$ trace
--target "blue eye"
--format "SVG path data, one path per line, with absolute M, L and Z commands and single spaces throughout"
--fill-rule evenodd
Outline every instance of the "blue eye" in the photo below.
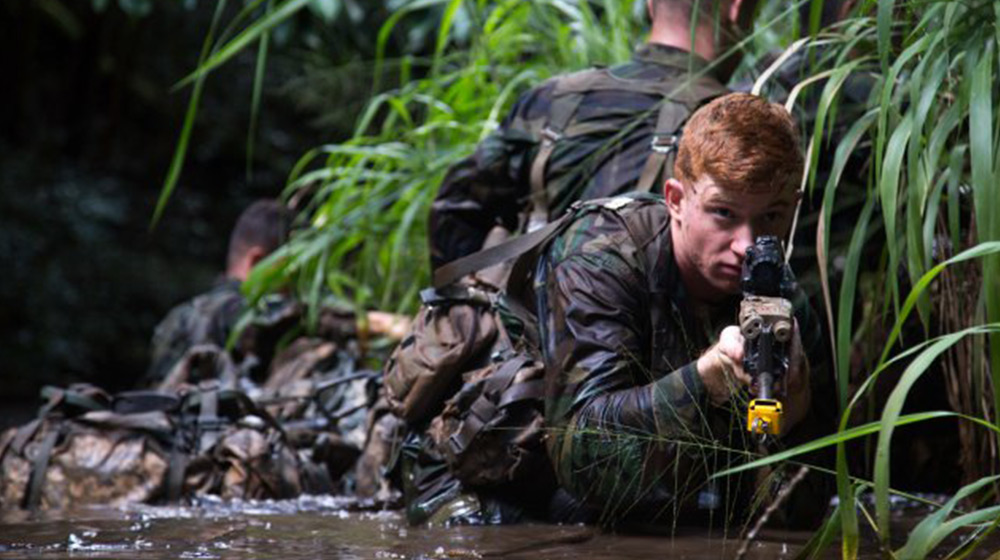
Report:
M 709 212 L 721 218 L 729 219 L 734 217 L 733 213 L 729 209 L 721 207 L 710 208 Z

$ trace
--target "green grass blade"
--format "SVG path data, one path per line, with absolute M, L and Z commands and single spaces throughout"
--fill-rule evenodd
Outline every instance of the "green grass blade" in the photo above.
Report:
M 889 64 L 889 58 L 892 47 L 892 40 L 891 31 L 893 10 L 895 2 L 892 0 L 878 0 L 877 21 L 877 30 L 878 38 L 877 42 L 879 58 L 881 63 L 883 74 L 888 74 Z
M 830 515 L 824 522 L 820 529 L 816 531 L 804 547 L 795 555 L 795 560 L 813 560 L 822 557 L 823 553 L 827 550 L 838 533 L 841 505 L 839 502 L 834 508 Z
M 269 43 L 270 33 L 265 32 L 261 37 L 258 49 L 254 79 L 251 102 L 251 112 L 246 144 L 246 175 L 248 181 L 252 181 L 252 171 L 255 142 L 257 131 L 264 79 Z M 273 13 L 274 0 L 267 0 L 266 14 Z
M 837 363 L 839 368 L 837 380 L 840 411 L 846 410 L 849 389 L 850 367 L 850 355 L 852 350 L 853 314 L 860 262 L 867 236 L 867 232 L 875 204 L 875 197 L 869 197 L 864 206 L 851 239 L 840 292 L 836 337 L 836 345 Z
M 874 421 L 825 436 L 744 464 L 729 468 L 712 475 L 712 478 L 721 478 L 746 471 L 777 464 L 790 459 L 826 448 L 878 433 L 885 428 L 881 421 Z M 894 426 L 900 426 L 943 418 L 956 418 L 964 416 L 950 411 L 931 411 L 898 416 L 894 420 Z
M 447 0 L 418 0 L 405 5 L 393 12 L 380 29 L 377 37 L 376 46 L 375 66 L 373 88 L 373 93 L 377 93 L 381 88 L 381 79 L 387 45 L 392 33 L 402 18 L 411 13 L 420 10 L 446 2 Z
M 936 511 L 922 520 L 911 532 L 904 547 L 895 553 L 900 558 L 926 558 L 936 546 L 956 529 L 966 525 L 968 520 L 964 515 L 953 521 L 960 521 L 957 525 L 953 523 L 946 523 L 945 521 L 960 501 L 972 495 L 988 485 L 1000 480 L 1000 476 L 991 476 L 979 480 L 962 488 L 950 499 Z
M 436 42 L 432 70 L 432 75 L 437 75 L 440 70 L 440 65 L 443 59 L 444 52 L 449 40 L 452 27 L 456 14 L 463 4 L 463 0 L 450 0 L 447 5 L 439 27 Z
M 279 5 L 269 14 L 249 26 L 216 51 L 193 72 L 180 81 L 176 87 L 183 87 L 206 75 L 216 68 L 229 60 L 270 30 L 292 16 L 308 4 L 312 0 L 287 0 Z
M 886 241 L 889 254 L 889 287 L 894 305 L 898 313 L 898 287 L 894 279 L 899 266 L 901 249 L 898 244 L 897 225 L 898 200 L 903 158 L 913 126 L 913 121 L 906 117 L 900 124 L 893 133 L 889 141 L 885 154 L 881 177 L 879 183 L 879 192 L 884 224 L 886 232 Z
M 960 206 L 959 183 L 961 179 L 964 165 L 967 146 L 963 144 L 955 147 L 950 154 L 948 172 L 948 228 L 952 244 L 952 254 L 960 251 L 962 246 L 961 239 Z
M 150 230 L 155 229 L 178 182 L 186 157 L 189 141 L 196 117 L 204 84 L 205 76 L 201 75 L 196 81 L 191 93 L 183 124 L 176 148 L 156 205 L 150 224 Z M 204 40 L 201 53 L 199 57 L 199 67 L 209 55 L 214 36 L 226 4 L 225 0 L 218 0 L 209 31 Z
M 927 272 L 916 284 L 911 291 L 898 315 L 880 359 L 880 365 L 885 362 L 901 331 L 902 327 L 909 315 L 917 300 L 923 293 L 934 279 L 948 266 L 969 260 L 1000 254 L 1000 241 L 981 243 L 937 265 Z
M 972 77 L 969 119 L 969 138 L 973 195 L 975 204 L 976 227 L 977 237 L 980 242 L 1000 240 L 1000 219 L 996 215 L 996 210 L 1000 205 L 1000 187 L 994 174 L 993 157 L 994 142 L 993 127 L 997 124 L 994 120 L 993 98 L 997 91 L 994 76 L 994 52 L 996 45 L 992 39 L 986 45 L 985 53 L 976 65 Z M 994 256 L 983 261 L 983 292 L 987 321 L 1000 319 L 1000 291 L 996 287 L 996 280 L 1000 272 L 1000 257 Z M 993 411 L 1000 411 L 1000 337 L 993 335 L 988 339 L 993 395 Z
M 879 434 L 874 467 L 874 488 L 876 511 L 876 518 L 881 542 L 887 547 L 891 535 L 889 493 L 890 469 L 890 447 L 894 430 L 901 415 L 902 408 L 913 385 L 929 368 L 932 363 L 943 353 L 968 334 L 968 330 L 944 336 L 919 354 L 906 369 L 887 400 L 880 422 Z

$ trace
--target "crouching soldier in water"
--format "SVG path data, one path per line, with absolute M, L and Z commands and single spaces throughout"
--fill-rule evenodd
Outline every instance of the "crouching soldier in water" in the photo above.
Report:
M 708 482 L 708 475 L 745 460 L 745 453 L 757 451 L 757 439 L 746 432 L 745 388 L 751 380 L 742 368 L 744 341 L 736 321 L 741 291 L 741 270 L 747 249 L 762 234 L 787 238 L 796 207 L 804 162 L 795 125 L 783 107 L 747 94 L 730 94 L 695 112 L 681 141 L 673 178 L 665 183 L 665 203 L 621 202 L 619 210 L 586 212 L 552 242 L 536 268 L 535 291 L 546 377 L 545 418 L 549 429 L 548 450 L 560 485 L 604 519 L 673 519 L 682 522 L 740 512 L 750 498 L 745 481 Z M 784 443 L 817 436 L 826 429 L 824 414 L 833 398 L 823 394 L 827 375 L 821 330 L 801 290 L 793 301 L 798 327 L 794 333 L 784 401 Z M 827 501 L 819 497 L 820 513 Z
M 759 236 L 787 237 L 798 201 L 803 160 L 795 125 L 784 108 L 748 94 L 729 94 L 697 110 L 684 129 L 673 177 L 665 182 L 665 197 L 632 195 L 577 204 L 541 245 L 517 258 L 505 295 L 510 307 L 538 324 L 521 329 L 530 353 L 543 361 L 544 436 L 537 452 L 549 459 L 526 480 L 534 485 L 552 479 L 550 491 L 485 488 L 469 484 L 470 477 L 452 464 L 451 474 L 479 496 L 458 504 L 481 504 L 480 521 L 508 521 L 504 506 L 512 502 L 527 512 L 554 520 L 588 520 L 602 522 L 734 522 L 746 513 L 753 490 L 750 479 L 710 481 L 710 475 L 741 462 L 760 449 L 760 439 L 746 432 L 746 387 L 752 381 L 742 368 L 744 340 L 736 324 L 741 296 L 741 271 L 746 252 Z M 792 297 L 797 323 L 790 342 L 781 439 L 770 444 L 784 445 L 816 437 L 826 431 L 832 398 L 824 397 L 827 374 L 822 334 L 803 293 Z M 437 451 L 408 455 L 417 467 L 403 478 L 422 492 L 409 509 L 415 504 L 426 510 L 455 511 L 455 485 L 433 459 L 466 446 L 469 421 L 446 438 L 435 437 L 431 425 Z M 827 502 L 821 479 L 800 484 L 797 500 L 812 501 L 821 515 Z M 472 404 L 470 414 L 485 422 L 494 407 Z M 460 404 L 471 383 L 467 382 L 442 415 Z M 495 409 L 515 398 L 502 392 Z

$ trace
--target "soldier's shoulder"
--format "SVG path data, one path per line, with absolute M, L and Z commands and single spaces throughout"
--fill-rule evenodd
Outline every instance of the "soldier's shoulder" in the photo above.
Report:
M 660 197 L 635 194 L 588 201 L 579 205 L 574 218 L 562 233 L 554 240 L 551 255 L 558 262 L 577 255 L 615 254 L 630 262 L 636 259 L 646 237 L 653 234 L 667 218 L 666 206 Z
M 243 296 L 240 290 L 240 282 L 228 280 L 215 285 L 212 289 L 193 298 L 190 303 L 193 312 L 200 313 L 211 314 L 222 309 L 242 305 L 243 300 Z

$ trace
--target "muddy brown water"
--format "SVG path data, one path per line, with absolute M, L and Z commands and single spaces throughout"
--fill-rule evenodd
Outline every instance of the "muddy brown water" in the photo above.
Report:
M 122 509 L 94 508 L 65 512 L 32 514 L 16 511 L 0 515 L 0 559 L 42 558 L 229 559 L 300 559 L 325 558 L 364 559 L 544 558 L 581 560 L 651 558 L 692 559 L 734 558 L 742 543 L 735 535 L 680 529 L 668 536 L 648 536 L 613 534 L 590 527 L 534 524 L 496 527 L 409 527 L 400 512 L 362 509 L 352 499 L 333 497 L 305 497 L 292 501 L 240 502 L 204 501 L 192 507 L 130 506 Z M 764 531 L 749 549 L 746 559 L 792 559 L 810 537 L 808 533 Z M 826 557 L 837 558 L 837 547 L 833 546 Z M 879 557 L 872 552 L 867 558 Z

